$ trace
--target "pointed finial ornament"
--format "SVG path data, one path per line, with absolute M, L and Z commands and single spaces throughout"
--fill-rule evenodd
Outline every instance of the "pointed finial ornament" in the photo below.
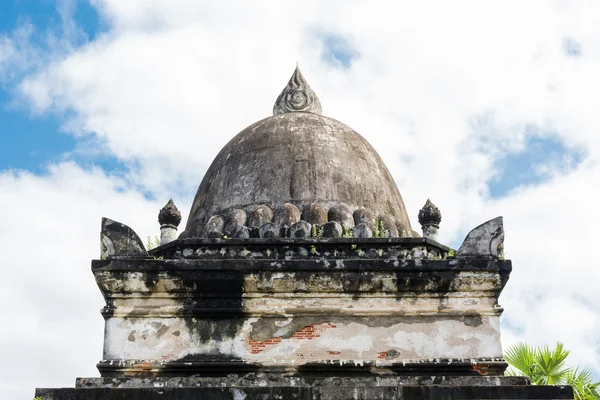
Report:
M 181 221 L 181 214 L 175 205 L 171 198 L 167 203 L 159 212 L 158 219 L 160 226 L 161 235 L 160 240 L 160 244 L 161 246 L 177 239 L 177 228 Z
M 171 198 L 164 207 L 159 211 L 158 220 L 161 226 L 166 225 L 171 225 L 177 228 L 181 221 L 181 214 Z
M 273 115 L 294 112 L 308 112 L 318 114 L 322 114 L 322 109 L 320 101 L 314 92 L 310 87 L 304 78 L 297 65 L 295 70 L 287 85 L 278 97 L 273 108 Z
M 418 217 L 419 223 L 422 225 L 429 225 L 427 224 L 439 225 L 441 221 L 441 214 L 439 209 L 428 199 L 423 207 L 419 212 Z
M 438 235 L 439 225 L 441 221 L 441 213 L 438 207 L 436 207 L 428 198 L 425 204 L 418 214 L 418 220 L 422 227 L 423 237 L 438 241 Z

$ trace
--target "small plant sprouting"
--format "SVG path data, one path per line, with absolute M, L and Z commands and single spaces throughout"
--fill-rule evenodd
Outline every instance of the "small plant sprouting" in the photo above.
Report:
M 147 236 L 146 248 L 147 250 L 151 250 L 155 248 L 160 246 L 160 238 L 157 236 L 156 235 L 153 239 L 149 236 Z
M 323 232 L 321 227 L 316 224 L 313 224 L 312 226 L 311 233 L 311 237 L 314 238 L 322 238 Z
M 353 238 L 353 233 L 352 228 L 348 227 L 344 227 L 342 237 L 345 238 Z
M 376 238 L 386 238 L 389 236 L 389 232 L 385 229 L 384 222 L 379 215 L 378 213 L 375 217 L 374 226 L 373 233 L 372 231 L 373 236 L 371 237 Z
M 450 248 L 448 252 L 442 255 L 444 256 L 439 258 L 441 259 L 454 258 L 456 254 L 456 250 Z
M 318 253 L 315 245 L 311 245 L 310 248 L 310 253 L 314 255 L 318 255 L 320 253 Z

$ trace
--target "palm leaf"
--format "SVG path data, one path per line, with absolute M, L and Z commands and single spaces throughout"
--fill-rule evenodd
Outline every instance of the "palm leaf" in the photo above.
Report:
M 576 400 L 596 400 L 600 399 L 600 382 L 593 382 L 593 377 L 591 373 L 588 369 L 579 370 L 577 367 L 566 376 L 566 383 L 571 386 L 572 386 Z
M 519 342 L 508 348 L 505 352 L 505 360 L 515 369 L 510 372 L 516 372 L 521 375 L 528 376 L 533 379 L 532 374 L 534 366 L 535 349 L 527 344 L 525 343 Z
M 536 384 L 552 385 L 556 385 L 564 383 L 568 374 L 572 370 L 565 366 L 565 361 L 570 352 L 564 348 L 562 343 L 558 342 L 554 350 L 550 350 L 547 345 L 537 350 L 534 359 L 537 371 L 539 375 L 536 380 L 540 382 Z

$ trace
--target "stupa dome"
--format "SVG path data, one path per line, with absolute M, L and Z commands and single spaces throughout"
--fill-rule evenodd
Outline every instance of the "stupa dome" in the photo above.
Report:
M 392 236 L 413 234 L 401 195 L 389 171 L 375 150 L 361 135 L 337 120 L 320 115 L 322 105 L 297 68 L 290 81 L 275 103 L 274 115 L 252 124 L 237 135 L 222 149 L 208 169 L 199 187 L 190 212 L 186 229 L 180 238 L 208 237 L 212 228 L 229 235 L 240 226 L 248 225 L 249 229 L 271 220 L 290 225 L 302 219 L 312 224 L 334 219 L 348 228 L 365 221 L 360 218 L 379 216 Z M 253 216 L 258 211 L 262 217 L 267 206 L 272 211 L 265 218 Z M 279 209 L 287 216 L 277 219 Z M 297 208 L 296 215 L 290 210 Z

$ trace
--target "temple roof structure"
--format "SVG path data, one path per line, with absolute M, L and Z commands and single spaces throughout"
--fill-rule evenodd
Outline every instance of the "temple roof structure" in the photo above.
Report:
M 238 223 L 244 225 L 259 206 L 268 207 L 275 216 L 285 204 L 287 208 L 296 207 L 298 218 L 292 218 L 291 224 L 299 218 L 310 223 L 324 223 L 335 218 L 346 228 L 351 228 L 363 221 L 358 215 L 381 216 L 392 236 L 418 236 L 412 230 L 403 200 L 391 174 L 376 151 L 361 135 L 337 120 L 323 116 L 320 102 L 297 67 L 289 82 L 277 99 L 273 109 L 274 115 L 252 124 L 237 135 L 222 149 L 210 166 L 200 185 L 191 209 L 186 229 L 181 238 L 208 237 L 215 224 L 206 225 L 210 219 L 220 217 L 223 226 L 233 210 Z M 324 209 L 326 217 L 323 221 L 311 219 L 311 211 L 316 208 Z
M 147 250 L 133 228 L 108 218 L 102 218 L 100 259 L 92 261 L 92 274 L 106 302 L 101 312 L 105 322 L 102 358 L 97 365 L 101 377 L 77 379 L 75 388 L 36 389 L 36 396 L 42 400 L 100 400 L 267 399 L 470 399 L 573 399 L 573 392 L 569 386 L 531 386 L 527 377 L 503 376 L 506 367 L 500 337 L 500 319 L 503 309 L 498 302 L 513 266 L 503 255 L 503 217 L 494 218 L 472 229 L 456 251 L 438 242 L 441 212 L 429 199 L 418 214 L 422 237 L 412 231 L 400 193 L 383 161 L 365 139 L 344 124 L 322 115 L 320 102 L 297 69 L 274 105 L 274 116 L 256 122 L 232 139 L 215 158 L 199 187 L 184 234 L 176 237 L 181 215 L 171 199 L 159 212 L 160 246 Z

